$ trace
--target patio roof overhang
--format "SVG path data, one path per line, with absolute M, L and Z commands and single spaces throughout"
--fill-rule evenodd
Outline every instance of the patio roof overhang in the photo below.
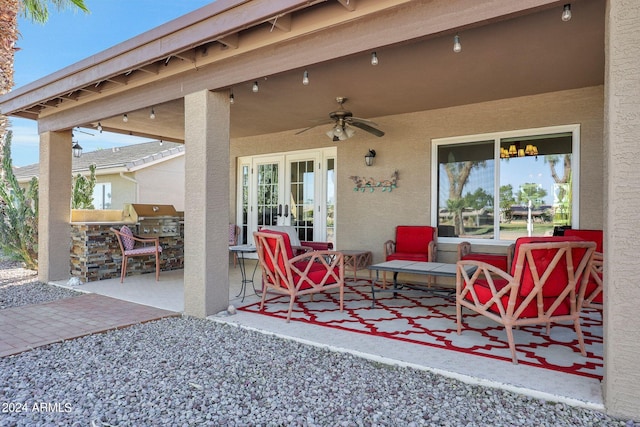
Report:
M 232 91 L 236 100 L 232 110 L 231 137 L 242 137 L 305 128 L 327 121 L 329 112 L 337 109 L 335 96 L 349 97 L 346 107 L 359 117 L 370 118 L 604 84 L 604 0 L 573 2 L 574 19 L 566 23 L 560 20 L 563 2 L 540 0 L 478 2 L 474 0 L 412 2 L 404 0 L 250 1 L 229 0 L 216 2 L 1 97 L 1 113 L 38 120 L 40 132 L 101 125 L 104 130 L 180 142 L 184 141 L 184 95 L 204 89 Z M 454 34 L 462 38 L 463 51 L 457 55 L 452 51 Z M 376 67 L 370 64 L 370 52 L 376 51 L 381 63 Z M 309 70 L 311 84 L 302 86 L 302 71 Z M 255 80 L 260 84 L 259 94 L 250 90 Z M 157 119 L 148 119 L 152 107 Z M 126 113 L 129 120 L 125 124 L 121 116 Z

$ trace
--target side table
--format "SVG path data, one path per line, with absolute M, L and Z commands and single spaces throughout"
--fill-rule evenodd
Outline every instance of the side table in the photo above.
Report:
M 246 289 L 248 284 L 251 283 L 255 293 L 254 279 L 255 273 L 257 269 L 258 264 L 257 262 L 255 266 L 252 274 L 250 280 L 246 273 L 244 253 L 255 253 L 257 249 L 255 245 L 236 245 L 232 246 L 229 246 L 229 251 L 240 255 L 238 258 L 238 263 L 240 270 L 242 280 L 241 285 L 241 289 L 239 293 L 236 297 L 242 296 L 241 302 L 245 302 L 244 301 L 246 294 Z
M 344 261 L 345 269 L 350 268 L 353 272 L 353 280 L 357 282 L 357 270 L 366 268 L 372 264 L 372 251 L 354 250 L 340 250 L 344 257 Z M 369 279 L 371 282 L 372 276 L 372 272 L 373 271 L 369 270 Z

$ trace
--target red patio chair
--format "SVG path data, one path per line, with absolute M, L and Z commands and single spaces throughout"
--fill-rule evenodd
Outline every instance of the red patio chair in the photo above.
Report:
M 580 323 L 580 309 L 579 296 L 587 282 L 596 244 L 573 237 L 539 237 L 537 238 L 519 238 L 516 242 L 514 260 L 509 273 L 485 262 L 469 260 L 465 260 L 457 262 L 456 301 L 458 335 L 462 330 L 462 307 L 483 315 L 503 325 L 506 332 L 513 363 L 518 364 L 512 328 L 523 325 L 546 324 L 548 334 L 551 322 L 568 321 L 573 322 L 582 355 L 586 355 Z M 470 277 L 462 267 L 471 265 L 478 267 Z
M 334 251 L 311 251 L 295 256 L 287 233 L 273 230 L 266 230 L 259 232 L 254 232 L 254 239 L 260 264 L 262 270 L 263 286 L 260 310 L 264 309 L 266 295 L 269 291 L 290 296 L 290 302 L 286 322 L 290 321 L 295 300 L 298 296 L 327 291 L 333 289 L 339 289 L 340 297 L 340 311 L 343 311 L 344 293 L 344 258 L 342 253 Z
M 465 241 L 458 244 L 457 249 L 457 260 L 473 260 L 485 262 L 505 271 L 508 270 L 512 263 L 513 253 L 515 249 L 515 244 L 509 245 L 505 254 L 477 252 L 472 251 L 471 243 Z
M 409 226 L 404 225 L 396 227 L 396 231 L 395 240 L 389 240 L 384 243 L 384 249 L 385 261 L 399 260 L 429 262 L 435 262 L 437 254 L 437 228 L 429 226 Z M 383 287 L 386 287 L 386 272 L 383 272 Z
M 156 269 L 156 281 L 159 281 L 160 264 L 160 260 L 159 256 L 162 251 L 162 246 L 160 246 L 158 237 L 148 238 L 144 238 L 133 234 L 128 226 L 123 225 L 119 231 L 111 227 L 110 230 L 116 235 L 122 255 L 121 274 L 121 283 L 123 283 L 126 273 L 128 259 L 132 257 L 141 256 L 151 256 L 155 255 Z M 135 247 L 136 242 L 143 244 L 143 246 Z

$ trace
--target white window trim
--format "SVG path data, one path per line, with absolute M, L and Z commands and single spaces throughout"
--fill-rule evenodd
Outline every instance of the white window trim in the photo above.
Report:
M 572 224 L 573 228 L 579 228 L 580 164 L 580 124 L 565 125 L 507 131 L 432 139 L 431 144 L 432 149 L 431 156 L 431 224 L 438 224 L 438 196 L 439 192 L 438 185 L 438 149 L 440 145 L 445 145 L 483 141 L 494 141 L 494 158 L 499 160 L 499 143 L 501 139 L 515 137 L 519 137 L 572 132 L 572 138 L 572 181 Z M 505 246 L 513 241 L 493 239 L 474 239 L 454 237 L 438 237 L 438 241 L 444 243 L 458 243 L 462 241 L 479 244 Z M 496 162 L 494 170 L 494 194 L 499 194 L 500 162 Z

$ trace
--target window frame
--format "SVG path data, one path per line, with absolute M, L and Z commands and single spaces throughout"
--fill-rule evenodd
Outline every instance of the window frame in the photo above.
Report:
M 439 193 L 438 182 L 439 173 L 438 160 L 438 150 L 441 145 L 447 145 L 478 142 L 494 141 L 494 158 L 496 166 L 494 168 L 494 201 L 498 202 L 500 182 L 500 140 L 507 138 L 518 138 L 560 133 L 572 133 L 572 139 L 572 183 L 572 206 L 571 223 L 574 228 L 579 228 L 580 170 L 580 124 L 570 124 L 554 126 L 478 134 L 441 138 L 435 138 L 431 140 L 431 223 L 437 226 L 438 222 L 438 197 Z M 467 241 L 473 244 L 504 246 L 514 242 L 511 240 L 503 240 L 496 237 L 489 239 L 478 239 L 455 237 L 439 237 L 438 241 L 442 243 L 458 243 L 462 241 Z M 494 228 L 499 236 L 499 215 L 494 215 Z M 496 202 L 494 206 L 500 206 Z

